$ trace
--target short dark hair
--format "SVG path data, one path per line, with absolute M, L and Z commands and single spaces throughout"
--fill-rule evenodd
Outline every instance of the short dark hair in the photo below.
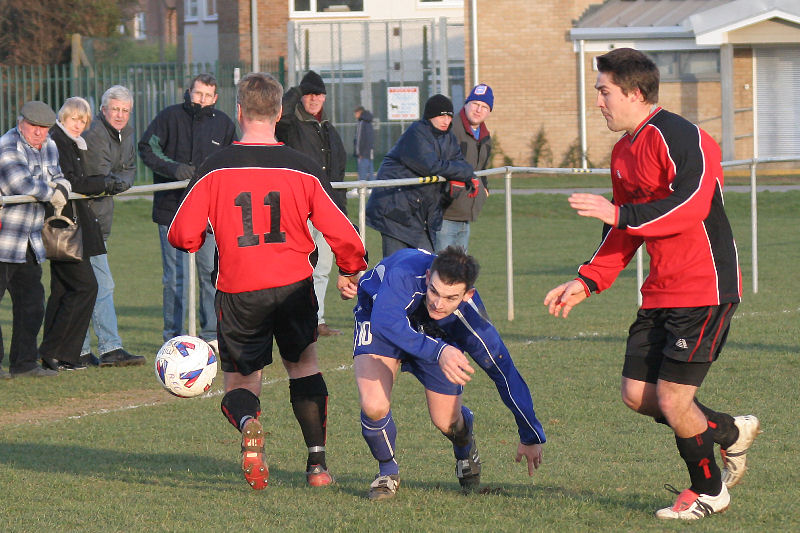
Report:
M 244 117 L 253 120 L 276 120 L 280 117 L 283 87 L 270 73 L 254 72 L 246 75 L 240 80 L 237 91 L 237 102 Z
M 201 73 L 194 77 L 189 86 L 189 90 L 193 89 L 195 83 L 199 81 L 202 84 L 214 87 L 216 92 L 217 83 L 217 79 L 212 74 L 206 73 Z
M 437 272 L 440 280 L 448 285 L 463 283 L 466 285 L 466 290 L 472 289 L 478 276 L 480 267 L 477 261 L 474 257 L 467 254 L 463 247 L 451 245 L 438 253 L 430 268 L 431 274 Z
M 654 104 L 658 102 L 659 83 L 660 77 L 658 68 L 648 56 L 637 50 L 630 48 L 618 48 L 596 58 L 597 69 L 601 72 L 610 74 L 613 82 L 620 87 L 625 95 L 630 91 L 638 89 L 647 103 Z
M 362 106 L 360 105 L 355 108 L 354 112 L 361 112 L 365 111 L 365 108 Z

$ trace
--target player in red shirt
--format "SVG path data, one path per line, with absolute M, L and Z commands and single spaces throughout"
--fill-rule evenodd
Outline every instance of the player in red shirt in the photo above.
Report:
M 242 434 L 242 467 L 246 480 L 255 490 L 267 487 L 269 473 L 264 454 L 264 435 L 260 415 L 261 369 L 271 363 L 274 336 L 289 378 L 290 401 L 308 448 L 306 473 L 309 486 L 323 486 L 333 483 L 325 461 L 326 422 L 328 393 L 318 366 L 316 347 L 317 306 L 311 278 L 313 266 L 308 258 L 316 248 L 308 228 L 309 219 L 323 234 L 335 254 L 340 274 L 337 286 L 344 297 L 355 296 L 358 273 L 366 269 L 365 249 L 355 228 L 333 202 L 321 184 L 322 168 L 308 157 L 276 141 L 273 130 L 281 114 L 282 87 L 270 74 L 250 73 L 239 82 L 237 97 L 237 117 L 243 132 L 242 140 L 218 151 L 205 161 L 190 184 L 168 231 L 169 242 L 176 247 L 193 253 L 202 246 L 209 224 L 215 235 L 219 260 L 215 309 L 217 315 L 220 360 L 224 375 L 225 394 L 220 405 L 225 416 Z
M 759 431 L 759 420 L 751 415 L 735 417 L 709 409 L 695 400 L 695 394 L 725 342 L 731 320 L 742 294 L 736 247 L 722 201 L 723 176 L 718 145 L 704 130 L 657 106 L 659 75 L 656 65 L 640 51 L 621 47 L 597 58 L 597 103 L 611 131 L 626 132 L 612 150 L 611 169 L 614 200 L 591 194 L 571 194 L 569 202 L 579 215 L 596 218 L 605 223 L 602 242 L 590 260 L 580 267 L 578 278 L 556 287 L 543 300 L 552 315 L 567 317 L 571 309 L 592 294 L 607 289 L 643 243 L 650 257 L 650 272 L 642 288 L 643 303 L 629 332 L 622 376 L 622 399 L 628 407 L 673 428 L 678 451 L 687 465 L 692 486 L 680 493 L 674 505 L 655 512 L 659 519 L 696 519 L 727 509 L 730 499 L 727 488 L 737 484 L 746 469 L 746 453 Z M 725 470 L 721 472 L 714 459 L 714 442 L 721 446 Z

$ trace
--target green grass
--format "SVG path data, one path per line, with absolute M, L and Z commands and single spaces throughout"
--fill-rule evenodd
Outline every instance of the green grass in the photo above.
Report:
M 794 455 L 800 436 L 797 423 L 798 323 L 800 289 L 793 278 L 800 260 L 799 192 L 759 195 L 760 293 L 751 293 L 749 195 L 728 193 L 726 200 L 742 258 L 745 293 L 724 352 L 700 391 L 703 403 L 735 414 L 756 413 L 765 431 L 752 449 L 751 468 L 742 484 L 733 489 L 729 512 L 690 525 L 658 522 L 651 513 L 674 498 L 661 487 L 666 482 L 683 489 L 689 481 L 669 430 L 624 408 L 618 392 L 621 357 L 628 326 L 636 310 L 635 274 L 629 267 L 610 291 L 585 301 L 565 320 L 549 317 L 541 303 L 546 290 L 573 276 L 577 265 L 592 253 L 600 236 L 600 225 L 573 215 L 563 196 L 539 195 L 514 198 L 516 320 L 506 321 L 503 196 L 493 195 L 473 230 L 471 251 L 483 265 L 478 288 L 533 394 L 537 413 L 548 435 L 543 464 L 532 479 L 514 459 L 516 427 L 487 376 L 480 374 L 465 388 L 465 402 L 474 410 L 486 493 L 464 497 L 458 493 L 450 444 L 429 423 L 420 385 L 408 373 L 400 376 L 395 388 L 393 411 L 399 428 L 398 449 L 403 485 L 394 501 L 371 503 L 363 496 L 377 469 L 360 434 L 357 394 L 352 375 L 350 335 L 320 340 L 320 358 L 330 393 L 328 462 L 338 481 L 332 489 L 312 490 L 304 486 L 305 451 L 289 404 L 286 376 L 280 364 L 266 368 L 261 398 L 271 472 L 270 487 L 262 492 L 251 491 L 239 471 L 239 437 L 219 413 L 221 379 L 217 378 L 211 396 L 187 400 L 173 399 L 159 388 L 150 363 L 161 342 L 161 269 L 156 227 L 150 220 L 149 201 L 118 202 L 110 249 L 121 335 L 127 350 L 148 355 L 148 366 L 123 369 L 91 369 L 51 379 L 0 381 L 0 529 L 7 531 L 376 531 L 682 531 L 787 531 L 800 529 L 796 500 L 800 471 Z M 326 309 L 333 327 L 351 328 L 351 302 L 341 302 L 330 289 Z M 0 324 L 10 345 L 10 299 L 6 296 L 0 306 Z M 371 231 L 367 241 L 374 263 L 380 254 L 379 238 Z

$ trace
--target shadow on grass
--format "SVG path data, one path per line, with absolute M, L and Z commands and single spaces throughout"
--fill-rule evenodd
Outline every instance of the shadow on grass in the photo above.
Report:
M 539 501 L 546 499 L 555 505 L 564 500 L 569 500 L 571 504 L 596 505 L 611 509 L 617 508 L 650 514 L 655 510 L 666 505 L 668 498 L 658 498 L 641 494 L 632 494 L 628 492 L 621 492 L 617 495 L 585 490 L 575 490 L 559 486 L 526 484 L 482 485 L 478 492 L 470 494 L 461 494 L 456 480 L 439 482 L 427 481 L 417 481 L 404 479 L 401 474 L 401 485 L 398 491 L 398 498 L 403 498 L 403 491 L 416 491 L 428 493 L 431 497 L 439 493 L 450 493 L 464 498 L 465 503 L 483 498 L 534 498 Z M 351 475 L 340 475 L 336 477 L 339 491 L 367 501 L 370 479 Z M 423 496 L 417 493 L 414 498 Z
M 73 475 L 146 485 L 187 488 L 193 485 L 202 486 L 239 487 L 246 483 L 241 475 L 238 462 L 222 460 L 215 457 L 178 453 L 144 453 L 92 448 L 76 445 L 61 445 L 32 442 L 22 443 L 0 442 L 0 449 L 4 450 L 0 458 L 0 464 L 17 471 L 28 471 L 46 474 L 68 473 Z M 289 478 L 294 472 L 271 468 L 269 473 L 279 478 Z M 239 474 L 232 478 L 231 473 Z

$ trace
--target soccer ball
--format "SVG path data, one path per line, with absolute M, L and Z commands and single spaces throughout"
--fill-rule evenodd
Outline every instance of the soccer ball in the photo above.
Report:
M 178 336 L 167 341 L 160 349 L 155 360 L 155 373 L 161 385 L 171 394 L 184 398 L 194 397 L 208 391 L 217 372 L 217 358 L 212 348 L 202 339 L 190 336 Z

